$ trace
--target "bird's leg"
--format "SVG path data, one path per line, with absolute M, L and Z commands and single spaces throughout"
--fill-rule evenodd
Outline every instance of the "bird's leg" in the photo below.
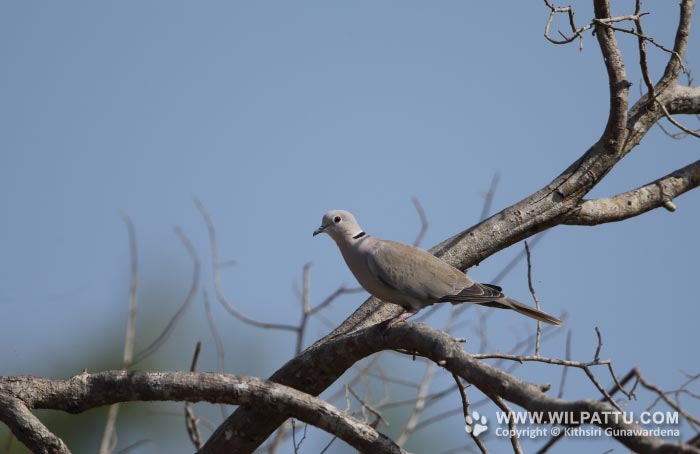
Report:
M 417 310 L 411 309 L 406 309 L 404 312 L 397 316 L 382 323 L 384 332 L 388 331 L 391 327 L 400 322 L 403 321 L 417 313 Z

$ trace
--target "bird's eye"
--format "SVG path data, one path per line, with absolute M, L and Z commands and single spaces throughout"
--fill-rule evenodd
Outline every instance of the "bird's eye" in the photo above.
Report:
M 341 217 L 340 216 L 336 216 L 334 219 L 335 224 L 336 223 L 339 223 L 341 221 Z

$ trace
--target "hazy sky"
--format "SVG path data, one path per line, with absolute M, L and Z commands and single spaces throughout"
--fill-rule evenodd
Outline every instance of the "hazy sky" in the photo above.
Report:
M 607 79 L 594 36 L 586 34 L 582 53 L 575 44 L 555 47 L 541 37 L 547 11 L 542 2 L 502 2 L 184 2 L 4 2 L 0 7 L 0 202 L 3 212 L 0 230 L 0 373 L 65 377 L 90 367 L 118 367 L 127 311 L 129 254 L 126 230 L 119 213 L 127 213 L 136 227 L 139 257 L 139 347 L 146 346 L 186 295 L 193 265 L 172 229 L 181 225 L 203 260 L 202 288 L 213 293 L 206 229 L 192 201 L 198 196 L 210 212 L 219 232 L 221 258 L 237 264 L 223 271 L 224 291 L 243 312 L 265 320 L 295 323 L 300 309 L 293 290 L 304 264 L 311 261 L 312 302 L 317 303 L 341 284 L 356 285 L 331 240 L 310 236 L 327 209 L 350 209 L 369 234 L 411 243 L 420 226 L 410 197 L 418 197 L 431 223 L 423 246 L 429 247 L 476 222 L 492 177 L 501 174 L 493 208 L 498 211 L 542 187 L 585 151 L 601 134 L 607 115 Z M 620 375 L 638 365 L 654 384 L 673 389 L 685 380 L 680 371 L 698 373 L 697 346 L 700 190 L 676 199 L 676 213 L 658 210 L 623 223 L 596 227 L 558 227 L 547 233 L 533 252 L 535 285 L 544 309 L 555 315 L 568 314 L 565 326 L 544 345 L 543 354 L 562 357 L 566 331 L 573 330 L 573 359 L 590 360 L 594 354 L 596 325 L 604 336 L 603 358 L 612 358 Z M 698 159 L 698 142 L 672 140 L 655 128 L 590 196 L 607 196 L 644 184 Z M 267 376 L 293 354 L 292 335 L 265 332 L 244 326 L 216 305 L 212 308 L 227 350 L 226 372 Z M 199 294 L 152 368 L 186 369 L 196 340 L 204 341 L 201 370 L 216 370 L 214 348 Z M 505 351 L 535 327 L 514 313 L 499 312 L 489 316 L 490 349 Z M 659 2 L 646 19 L 646 31 L 670 46 L 677 7 L 675 2 Z M 520 243 L 492 257 L 469 272 L 473 278 L 487 282 L 523 248 Z M 150 444 L 131 452 L 190 451 L 180 418 L 164 422 L 180 438 Z M 467 443 L 458 414 L 432 434 L 444 442 L 443 451 Z M 502 283 L 508 294 L 530 304 L 525 268 L 522 262 Z M 337 325 L 365 299 L 357 295 L 339 300 L 323 315 Z M 640 82 L 634 39 L 621 38 L 635 100 Z M 513 373 L 533 381 L 558 383 L 559 369 L 526 367 Z M 566 396 L 577 398 L 598 396 L 576 370 Z M 153 436 L 148 427 L 123 428 L 118 447 Z M 403 359 L 394 362 L 405 374 L 422 375 L 423 365 Z M 315 319 L 304 341 L 307 345 L 330 329 Z M 660 75 L 664 54 L 651 49 L 653 77 Z M 697 39 L 690 39 L 689 68 L 699 62 Z M 468 351 L 479 350 L 474 331 L 465 329 Z M 308 452 L 318 452 L 328 438 L 308 442 Z M 566 452 L 588 452 L 582 443 L 572 442 Z M 588 4 L 577 12 L 578 21 L 591 17 Z M 600 380 L 606 387 L 611 379 L 600 370 Z M 618 445 L 602 441 L 601 451 Z M 455 408 L 457 396 L 442 409 Z M 407 448 L 422 451 L 420 443 Z

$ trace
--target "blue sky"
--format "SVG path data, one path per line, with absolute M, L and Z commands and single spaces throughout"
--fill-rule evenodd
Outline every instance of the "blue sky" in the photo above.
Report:
M 419 198 L 431 223 L 423 246 L 428 247 L 476 222 L 492 175 L 501 174 L 493 208 L 498 211 L 545 185 L 599 137 L 607 116 L 607 81 L 595 39 L 587 33 L 582 53 L 576 45 L 552 46 L 541 35 L 548 10 L 537 2 L 350 2 L 152 2 L 73 2 L 49 3 L 5 2 L 0 7 L 0 126 L 0 203 L 4 211 L 0 232 L 0 374 L 33 374 L 63 378 L 87 368 L 118 368 L 126 315 L 129 267 L 128 241 L 120 213 L 128 214 L 136 227 L 139 251 L 139 346 L 146 346 L 186 295 L 192 267 L 172 228 L 180 225 L 194 243 L 204 264 L 202 287 L 212 291 L 206 230 L 191 200 L 198 196 L 209 210 L 219 232 L 221 258 L 235 260 L 237 266 L 223 270 L 224 290 L 240 309 L 255 317 L 284 322 L 298 320 L 300 308 L 292 290 L 304 264 L 312 261 L 312 300 L 318 302 L 342 283 L 355 285 L 331 240 L 310 237 L 325 210 L 341 208 L 352 211 L 368 233 L 410 243 L 420 226 L 410 197 Z M 595 325 L 604 333 L 603 357 L 613 358 L 620 374 L 637 365 L 659 386 L 673 388 L 684 380 L 679 370 L 697 373 L 697 351 L 691 339 L 698 317 L 698 190 L 677 199 L 678 212 L 655 211 L 624 223 L 594 227 L 556 227 L 533 250 L 536 290 L 545 309 L 554 314 L 569 314 L 562 332 L 545 346 L 544 354 L 562 356 L 566 329 L 572 329 L 574 359 L 589 360 L 595 347 Z M 674 141 L 655 129 L 590 195 L 607 196 L 644 184 L 698 159 L 696 142 Z M 213 308 L 227 351 L 227 372 L 267 376 L 292 355 L 293 343 L 286 333 L 262 333 Z M 201 370 L 217 368 L 200 296 L 159 355 L 144 368 L 186 369 L 196 339 L 204 342 Z M 493 349 L 505 350 L 533 327 L 515 314 L 500 312 L 488 317 Z M 652 4 L 644 30 L 670 45 L 677 6 Z M 473 278 L 487 282 L 523 247 L 516 244 L 469 271 Z M 530 303 L 523 263 L 502 284 L 510 296 Z M 342 298 L 323 315 L 337 324 L 364 300 L 362 295 Z M 640 79 L 633 39 L 620 39 L 636 98 Z M 557 382 L 559 370 L 524 368 L 519 374 L 528 379 Z M 120 446 L 155 435 L 124 423 Z M 457 417 L 438 434 L 458 446 L 464 435 Z M 408 360 L 391 361 L 403 373 L 420 375 L 423 369 Z M 595 396 L 582 380 L 569 388 L 572 397 Z M 316 320 L 307 334 L 307 344 L 329 330 Z M 652 49 L 652 76 L 659 76 L 665 56 Z M 690 39 L 689 67 L 698 61 L 698 50 Z M 581 6 L 576 19 L 590 17 L 589 6 Z M 184 441 L 184 429 L 166 418 L 164 426 L 173 425 Z M 165 441 L 138 452 L 157 452 Z

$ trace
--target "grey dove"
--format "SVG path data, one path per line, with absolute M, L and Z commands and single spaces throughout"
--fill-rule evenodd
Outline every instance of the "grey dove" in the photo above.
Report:
M 521 303 L 504 295 L 498 286 L 478 283 L 470 279 L 466 274 L 426 251 L 413 246 L 373 237 L 363 231 L 351 213 L 341 210 L 333 210 L 324 214 L 320 227 L 313 232 L 313 236 L 326 232 L 336 243 L 348 267 L 364 289 L 381 300 L 402 306 L 405 310 L 402 314 L 387 321 L 385 327 L 387 329 L 415 314 L 421 309 L 439 302 L 462 303 L 473 303 L 485 306 L 512 310 L 539 321 L 554 325 L 561 325 L 560 320 L 544 312 Z

